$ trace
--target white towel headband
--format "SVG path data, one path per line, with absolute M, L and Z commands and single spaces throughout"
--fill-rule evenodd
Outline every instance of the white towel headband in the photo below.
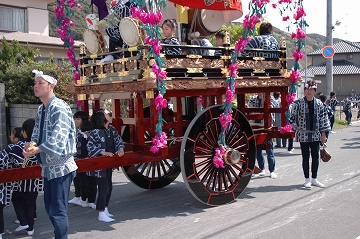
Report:
M 305 88 L 312 89 L 317 89 L 317 84 L 315 84 L 311 86 L 310 86 L 307 84 L 305 84 Z
M 31 72 L 35 74 L 35 79 L 39 77 L 41 77 L 45 80 L 51 84 L 55 84 L 55 85 L 57 84 L 57 80 L 54 78 L 48 75 L 44 75 L 42 71 L 34 70 Z

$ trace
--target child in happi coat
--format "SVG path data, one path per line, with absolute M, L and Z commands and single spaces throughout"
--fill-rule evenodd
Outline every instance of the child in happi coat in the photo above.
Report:
M 27 234 L 32 236 L 34 233 L 34 221 L 36 217 L 36 201 L 39 191 L 43 191 L 43 178 L 39 178 L 35 179 L 31 179 L 14 182 L 12 197 L 12 202 L 14 206 L 15 211 L 20 224 L 15 230 L 16 231 L 26 230 Z M 35 119 L 32 118 L 25 121 L 22 126 L 22 132 L 24 139 L 16 143 L 9 154 L 12 161 L 15 167 L 25 167 L 33 165 L 38 164 L 38 162 L 35 156 L 29 158 L 27 162 L 22 153 L 26 143 L 30 141 L 35 123 Z
M 103 110 L 99 110 L 91 116 L 90 121 L 92 125 L 92 128 L 87 146 L 88 152 L 88 156 L 90 157 L 107 156 L 112 157 L 116 154 L 120 157 L 124 155 L 124 149 L 125 147 L 122 140 L 117 131 L 110 123 L 112 118 Z M 96 204 L 96 208 L 99 212 L 98 219 L 99 221 L 108 222 L 114 221 L 113 215 L 109 213 L 108 208 L 109 203 L 112 191 L 112 168 L 107 168 L 109 169 L 104 169 L 91 171 L 87 172 L 87 175 L 94 177 L 96 181 L 98 188 L 98 194 Z
M 176 29 L 176 24 L 174 20 L 168 19 L 163 22 L 162 27 L 163 34 L 165 38 L 162 41 L 161 39 L 161 43 L 171 45 L 180 45 L 180 44 L 177 38 L 174 37 L 174 36 Z M 179 55 L 181 54 L 181 50 L 180 48 L 172 47 L 166 47 L 164 50 L 165 54 L 168 55 Z

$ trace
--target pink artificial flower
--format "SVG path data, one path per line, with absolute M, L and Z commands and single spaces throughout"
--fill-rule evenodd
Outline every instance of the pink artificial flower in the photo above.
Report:
M 291 18 L 288 16 L 285 17 L 284 16 L 282 20 L 285 21 L 289 20 Z
M 296 21 L 303 17 L 304 16 L 306 16 L 306 14 L 303 8 L 299 7 L 300 8 L 297 8 L 295 15 L 294 13 L 294 18 Z
M 291 132 L 292 130 L 292 126 L 288 124 L 286 126 L 282 127 L 279 128 L 281 134 L 283 134 L 287 132 Z
M 286 97 L 286 101 L 288 104 L 289 105 L 293 103 L 295 101 L 296 97 L 297 94 L 295 93 L 288 93 Z
M 275 10 L 277 7 L 277 5 L 276 4 L 272 4 L 272 6 Z
M 229 115 L 224 115 L 226 114 L 222 113 L 219 118 L 219 120 L 223 130 L 227 129 L 230 122 L 231 122 L 232 118 L 232 114 L 230 113 L 227 114 Z
M 225 154 L 225 150 L 223 146 L 219 146 L 219 147 L 215 149 L 215 156 L 213 158 L 213 163 L 216 168 L 222 167 L 222 168 L 226 167 L 224 165 L 223 155 Z
M 290 77 L 291 82 L 293 83 L 297 82 L 297 80 L 301 78 L 300 72 L 299 71 L 291 70 Z
M 293 53 L 294 60 L 297 61 L 302 60 L 304 56 L 305 56 L 303 52 L 297 50 L 296 49 Z

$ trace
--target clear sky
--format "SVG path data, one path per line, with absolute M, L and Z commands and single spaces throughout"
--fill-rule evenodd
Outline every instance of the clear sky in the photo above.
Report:
M 335 26 L 335 31 L 333 31 L 333 38 L 339 38 L 355 42 L 360 42 L 360 32 L 359 28 L 360 16 L 360 0 L 332 0 L 332 20 L 333 24 L 337 21 L 341 22 L 341 26 Z M 317 33 L 326 37 L 327 6 L 327 0 L 303 0 L 304 9 L 307 15 L 305 18 L 309 26 L 306 30 L 307 33 Z M 271 4 L 267 4 L 267 13 L 263 16 L 276 27 L 286 32 L 288 24 L 283 22 L 281 17 L 277 10 L 273 9 L 271 5 L 273 3 L 278 3 L 278 1 L 271 0 Z M 250 0 L 242 0 L 244 13 L 243 16 L 247 15 L 249 11 L 248 6 Z M 242 22 L 243 17 L 237 20 Z

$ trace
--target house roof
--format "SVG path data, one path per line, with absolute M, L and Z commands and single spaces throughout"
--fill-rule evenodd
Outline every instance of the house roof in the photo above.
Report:
M 344 40 L 343 40 L 333 44 L 334 51 L 335 49 L 335 54 L 338 53 L 359 53 L 360 51 L 360 42 L 351 42 Z M 321 55 L 323 49 L 316 49 L 318 50 L 314 50 L 314 51 L 307 54 L 308 56 L 315 55 Z
M 360 74 L 360 66 L 352 63 L 346 60 L 333 60 L 333 74 L 336 75 L 343 75 Z M 314 76 L 319 75 L 326 75 L 326 62 L 324 62 L 320 64 L 315 66 L 311 66 L 307 68 L 307 74 L 310 70 Z M 306 69 L 302 69 L 300 73 L 303 75 Z
M 43 45 L 55 46 L 59 46 L 63 47 L 63 43 L 61 39 L 59 38 L 47 36 L 32 34 L 20 32 L 0 32 L 0 36 L 1 38 L 5 37 L 6 40 L 10 41 L 15 40 L 19 42 L 20 43 L 25 43 Z M 74 45 L 75 47 L 79 47 L 79 45 L 83 42 L 77 41 L 76 40 Z

